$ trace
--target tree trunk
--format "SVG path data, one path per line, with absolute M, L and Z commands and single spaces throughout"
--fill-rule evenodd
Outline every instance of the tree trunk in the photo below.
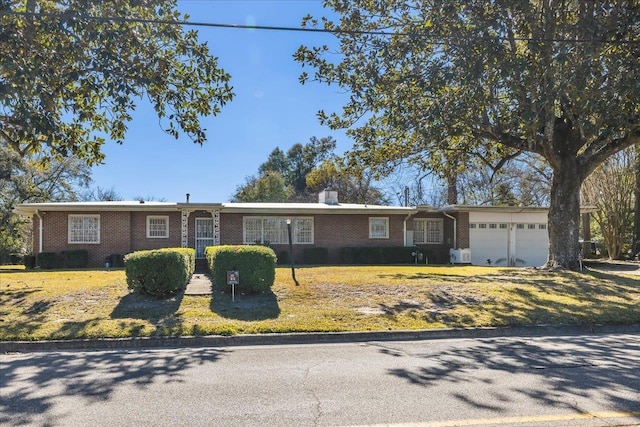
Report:
M 580 249 L 579 242 L 581 174 L 578 173 L 577 158 L 570 156 L 564 156 L 559 167 L 554 171 L 551 190 L 550 207 L 548 218 L 549 252 L 546 268 L 558 268 L 574 270 L 578 270 L 580 266 L 579 255 Z
M 457 180 L 457 174 L 456 173 L 447 176 L 447 204 L 451 205 L 455 205 L 458 201 Z
M 633 246 L 633 255 L 634 257 L 640 253 L 640 152 L 636 147 L 635 158 L 635 176 L 634 199 L 634 211 Z

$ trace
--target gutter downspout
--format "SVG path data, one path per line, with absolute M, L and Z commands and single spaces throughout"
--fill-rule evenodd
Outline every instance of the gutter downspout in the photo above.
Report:
M 457 219 L 454 217 L 445 212 L 442 212 L 444 216 L 445 216 L 453 220 L 453 235 L 454 233 L 453 240 L 453 249 L 458 249 L 457 246 Z
M 39 236 L 38 249 L 38 253 L 41 253 L 43 249 L 43 225 L 42 218 L 38 211 L 38 209 L 35 210 L 35 215 L 38 217 L 39 221 Z
M 417 212 L 412 212 L 407 215 L 403 222 L 403 230 L 404 246 L 406 247 L 408 246 L 407 233 L 407 222 L 411 216 L 415 215 L 418 212 L 416 211 Z

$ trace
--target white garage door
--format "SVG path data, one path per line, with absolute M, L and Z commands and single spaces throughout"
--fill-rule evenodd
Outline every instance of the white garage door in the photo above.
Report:
M 504 223 L 499 224 L 495 223 L 471 223 L 469 231 L 470 235 L 471 263 L 475 265 L 508 265 L 508 257 L 509 235 L 508 224 Z
M 548 234 L 546 224 L 539 224 L 529 223 L 527 224 L 515 224 L 515 250 L 511 252 L 514 254 L 515 265 L 520 266 L 541 266 L 546 263 L 548 252 Z
M 475 265 L 520 266 L 541 266 L 546 262 L 548 251 L 548 236 L 546 224 L 536 223 L 470 223 L 469 233 L 471 254 L 471 263 Z

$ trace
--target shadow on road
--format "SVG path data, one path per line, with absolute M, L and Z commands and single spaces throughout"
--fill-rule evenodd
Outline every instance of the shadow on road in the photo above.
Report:
M 420 358 L 421 367 L 416 369 L 393 369 L 388 372 L 420 387 L 430 387 L 452 383 L 471 386 L 475 382 L 494 383 L 490 371 L 513 373 L 513 384 L 506 389 L 497 386 L 495 392 L 501 394 L 500 400 L 472 392 L 460 392 L 461 388 L 456 386 L 457 393 L 452 396 L 465 405 L 499 412 L 506 411 L 509 404 L 521 398 L 533 399 L 545 406 L 581 412 L 580 408 L 570 396 L 577 396 L 588 400 L 596 390 L 609 404 L 621 411 L 640 411 L 640 338 L 631 335 L 628 340 L 613 336 L 586 336 L 588 337 L 523 338 L 517 339 L 501 338 L 472 341 L 463 347 L 451 347 L 447 350 L 411 355 Z M 543 385 L 535 389 L 519 384 L 517 374 L 535 376 L 536 383 Z M 504 407 L 495 406 L 495 401 L 504 401 Z M 380 352 L 389 355 L 388 348 Z M 479 372 L 485 373 L 481 378 Z
M 13 359 L 10 363 L 0 360 L 0 377 L 2 382 L 0 390 L 0 425 L 33 425 L 35 415 L 47 414 L 53 407 L 58 396 L 82 396 L 89 404 L 109 400 L 116 387 L 125 383 L 130 383 L 143 388 L 154 383 L 163 382 L 183 382 L 182 372 L 195 365 L 215 362 L 227 352 L 219 349 L 198 349 L 179 352 L 169 352 L 153 350 L 142 351 L 79 353 L 70 352 L 57 354 L 54 359 L 49 353 L 26 354 Z M 47 425 L 64 425 L 64 420 L 59 419 L 60 414 L 52 415 Z

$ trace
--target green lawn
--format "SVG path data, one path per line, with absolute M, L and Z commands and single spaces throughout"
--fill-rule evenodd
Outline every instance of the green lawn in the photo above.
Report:
M 487 267 L 437 266 L 339 266 L 298 268 L 295 273 L 301 286 L 294 285 L 288 268 L 278 268 L 273 292 L 251 296 L 239 295 L 234 304 L 229 293 L 216 288 L 211 296 L 177 296 L 161 299 L 130 293 L 127 288 L 123 270 L 28 271 L 9 268 L 0 268 L 0 340 L 26 340 L 175 335 L 199 335 L 318 331 L 398 330 L 436 328 L 544 324 L 640 323 L 640 276 L 611 274 L 599 272 L 573 273 Z

